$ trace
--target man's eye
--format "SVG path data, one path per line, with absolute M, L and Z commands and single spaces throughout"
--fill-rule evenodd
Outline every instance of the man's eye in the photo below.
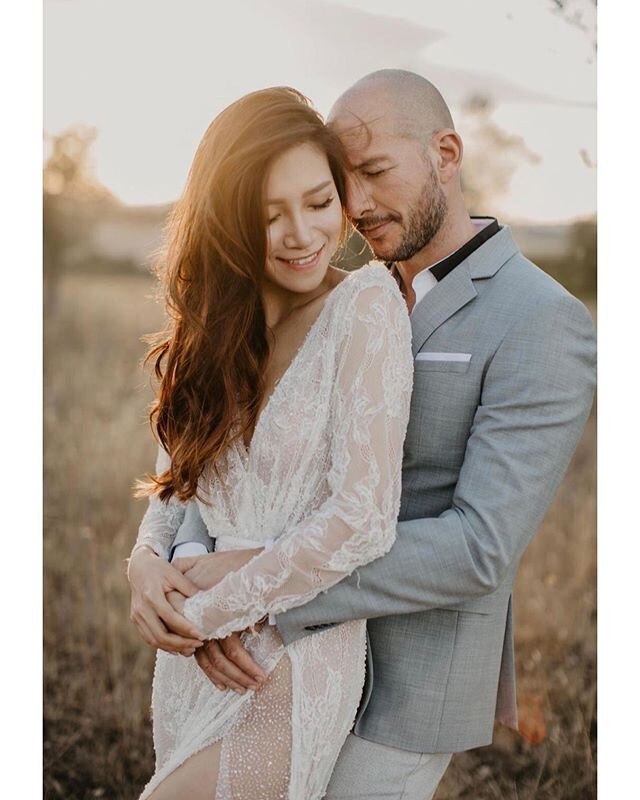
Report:
M 333 201 L 333 196 L 332 196 L 320 204 L 312 204 L 311 207 L 315 210 L 319 210 L 324 209 L 329 207 Z
M 369 171 L 363 171 L 365 172 L 363 174 L 367 177 L 375 177 L 379 176 L 383 174 L 388 170 L 384 169 L 379 169 L 381 170 Z

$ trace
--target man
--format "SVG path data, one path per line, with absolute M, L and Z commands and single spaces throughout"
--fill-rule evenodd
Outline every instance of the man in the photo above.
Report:
M 491 743 L 494 719 L 517 726 L 511 593 L 519 559 L 540 524 L 576 447 L 592 402 L 595 352 L 593 326 L 585 307 L 521 255 L 508 229 L 491 219 L 470 219 L 459 181 L 463 147 L 443 98 L 433 85 L 415 73 L 385 69 L 364 77 L 337 100 L 329 119 L 344 144 L 350 167 L 347 203 L 350 216 L 379 259 L 387 261 L 404 294 L 411 317 L 415 363 L 414 390 L 403 464 L 403 492 L 396 542 L 390 552 L 307 604 L 275 618 L 285 644 L 347 619 L 367 618 L 369 639 L 367 682 L 356 722 L 337 763 L 327 796 L 333 800 L 352 798 L 432 798 L 453 752 Z M 215 680 L 239 684 L 252 665 L 237 636 L 209 644 L 197 656 L 201 665 Z M 195 504 L 178 534 L 176 555 L 188 555 L 179 544 L 198 538 Z

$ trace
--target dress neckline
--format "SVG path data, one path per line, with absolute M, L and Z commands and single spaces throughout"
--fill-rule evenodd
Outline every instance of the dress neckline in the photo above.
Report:
M 255 445 L 256 438 L 261 428 L 264 417 L 279 391 L 282 384 L 290 374 L 303 353 L 312 337 L 318 329 L 321 322 L 326 314 L 341 286 L 348 283 L 363 267 L 350 273 L 337 284 L 328 294 L 318 314 L 313 322 L 309 327 L 302 341 L 282 375 L 275 382 L 273 388 L 257 419 L 250 442 L 246 444 L 242 436 L 237 440 L 247 462 Z

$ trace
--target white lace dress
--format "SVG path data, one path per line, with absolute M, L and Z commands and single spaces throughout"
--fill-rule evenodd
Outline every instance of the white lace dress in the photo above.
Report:
M 393 544 L 399 507 L 402 452 L 412 388 L 411 330 L 406 307 L 396 284 L 385 268 L 374 264 L 348 275 L 332 292 L 292 362 L 276 386 L 259 418 L 249 449 L 240 441 L 226 452 L 221 465 L 222 483 L 206 470 L 199 485 L 209 505 L 199 502 L 200 513 L 219 550 L 265 543 L 270 545 L 238 571 L 185 602 L 185 615 L 210 638 L 220 638 L 253 625 L 267 613 L 276 614 L 305 603 L 364 564 L 383 555 Z M 216 689 L 193 660 L 158 651 L 152 698 L 156 771 L 141 796 L 145 799 L 178 765 L 203 748 L 223 738 L 216 800 L 312 800 L 323 796 L 343 742 L 353 723 L 364 681 L 366 637 L 365 620 L 355 620 L 303 638 L 285 648 L 275 626 L 264 626 L 260 632 L 243 634 L 245 645 L 270 676 L 262 690 L 241 695 Z M 167 505 L 152 497 L 135 545 L 148 544 L 165 559 L 184 514 L 185 505 L 172 499 Z M 166 469 L 168 456 L 161 451 L 156 469 Z

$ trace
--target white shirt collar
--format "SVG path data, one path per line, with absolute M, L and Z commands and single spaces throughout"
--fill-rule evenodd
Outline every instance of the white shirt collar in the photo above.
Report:
M 415 302 L 411 314 L 426 295 L 438 282 L 431 272 L 431 269 L 449 257 L 452 253 L 425 268 L 415 275 L 412 282 L 412 287 L 415 294 Z M 490 219 L 474 219 L 472 222 L 476 230 L 474 236 L 494 221 Z

